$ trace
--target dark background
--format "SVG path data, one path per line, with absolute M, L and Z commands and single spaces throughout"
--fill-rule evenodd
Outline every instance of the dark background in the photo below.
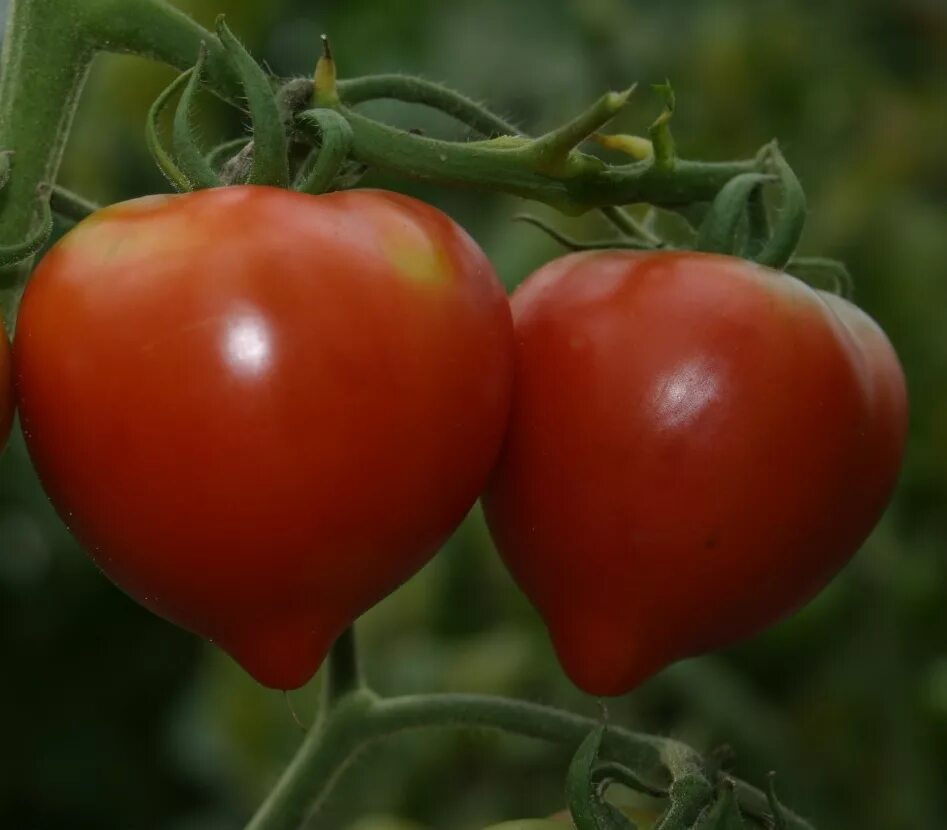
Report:
M 860 554 L 819 598 L 790 620 L 737 649 L 677 665 L 609 707 L 614 720 L 638 729 L 679 736 L 705 751 L 726 742 L 735 750 L 735 772 L 757 783 L 775 767 L 784 800 L 823 828 L 873 830 L 947 827 L 947 509 L 947 210 L 947 7 L 938 0 L 849 0 L 638 3 L 630 0 L 345 0 L 179 0 L 207 26 L 224 10 L 232 27 L 277 74 L 309 74 L 324 30 L 331 34 L 342 74 L 405 70 L 445 82 L 483 100 L 531 131 L 571 116 L 604 90 L 643 82 L 616 127 L 641 133 L 661 107 L 647 85 L 670 77 L 679 96 L 674 128 L 682 154 L 709 158 L 745 157 L 776 135 L 806 186 L 812 210 L 801 250 L 845 259 L 856 278 L 856 298 L 887 330 L 906 367 L 913 405 L 908 460 L 893 505 Z M 17 434 L 0 465 L 0 828 L 113 828 L 203 830 L 239 827 L 266 792 L 301 738 L 282 695 L 261 689 L 220 651 L 146 613 L 104 579 L 77 548 L 44 499 Z M 454 690 L 502 693 L 560 704 L 594 716 L 598 705 L 569 687 L 557 666 L 540 622 L 502 570 L 477 510 L 432 564 L 360 621 L 359 629 L 370 680 L 383 692 Z M 391 741 L 347 777 L 313 827 L 347 830 L 472 829 L 499 820 L 560 810 L 565 759 L 558 750 L 522 739 L 485 735 L 427 733 Z M 139 58 L 100 57 L 86 89 L 60 181 L 102 203 L 166 188 L 146 154 L 142 133 L 147 106 L 174 73 Z M 461 221 L 481 243 L 510 287 L 560 250 L 535 230 L 510 221 L 521 205 L 512 198 L 442 190 L 374 176 L 367 181 L 419 194 Z M 373 113 L 454 138 L 464 134 L 437 115 L 387 104 Z M 203 132 L 208 143 L 234 134 L 241 121 L 208 97 Z M 318 694 L 318 681 L 291 696 L 300 717 L 311 722 Z M 607 229 L 593 217 L 557 222 L 576 235 L 599 236 Z

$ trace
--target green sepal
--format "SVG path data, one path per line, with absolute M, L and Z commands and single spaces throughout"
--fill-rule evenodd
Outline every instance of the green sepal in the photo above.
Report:
M 801 279 L 814 287 L 825 288 L 847 299 L 852 299 L 854 292 L 854 281 L 846 265 L 842 261 L 821 257 L 793 257 L 785 266 L 786 272 Z
M 353 136 L 351 127 L 344 117 L 335 110 L 322 108 L 312 108 L 297 115 L 297 124 L 311 139 L 318 140 L 319 146 L 314 148 L 301 169 L 294 186 L 296 190 L 315 195 L 323 193 L 331 189 L 348 157 L 353 141 Z
M 782 269 L 791 258 L 798 244 L 806 219 L 807 205 L 804 191 L 799 180 L 781 152 L 775 141 L 768 148 L 768 154 L 778 177 L 782 194 L 781 203 L 771 235 L 755 259 L 759 263 L 773 268 Z
M 635 830 L 635 826 L 614 806 L 605 801 L 604 794 L 595 779 L 594 774 L 605 729 L 604 725 L 599 725 L 582 741 L 569 766 L 566 784 L 566 800 L 576 830 Z
M 770 772 L 767 777 L 766 796 L 770 808 L 773 825 L 774 830 L 788 830 L 788 824 L 785 813 L 785 809 L 778 799 L 775 790 L 775 772 Z
M 182 87 L 187 83 L 194 70 L 191 68 L 181 73 L 159 95 L 150 107 L 146 121 L 145 136 L 147 146 L 156 164 L 172 186 L 179 192 L 186 192 L 190 190 L 190 182 L 161 142 L 158 122 L 161 114 L 169 99 Z
M 246 147 L 251 138 L 245 136 L 239 138 L 227 140 L 217 145 L 206 154 L 205 161 L 213 171 L 219 172 L 223 166 L 227 161 Z
M 734 177 L 720 190 L 700 226 L 695 248 L 700 251 L 735 255 L 739 255 L 738 235 L 741 219 L 745 216 L 750 198 L 754 192 L 759 190 L 765 182 L 773 180 L 773 176 L 760 173 L 745 173 Z
M 52 232 L 53 226 L 53 217 L 47 194 L 42 194 L 40 199 L 41 223 L 37 230 L 32 233 L 23 241 L 9 245 L 0 245 L 0 268 L 7 268 L 28 259 L 41 250 L 48 240 Z
M 217 187 L 221 185 L 220 179 L 208 163 L 196 142 L 190 122 L 190 112 L 193 99 L 201 83 L 201 77 L 207 57 L 207 46 L 202 42 L 198 55 L 197 61 L 188 78 L 174 115 L 172 135 L 175 153 L 179 170 L 183 173 L 193 190 Z
M 752 259 L 758 256 L 763 249 L 770 235 L 770 226 L 763 188 L 761 184 L 750 192 L 747 203 L 747 236 L 743 251 L 743 256 Z
M 248 183 L 289 187 L 288 143 L 277 99 L 268 76 L 250 54 L 230 31 L 222 15 L 217 18 L 217 33 L 234 69 L 240 78 L 247 100 L 253 127 L 254 152 Z
M 592 775 L 593 781 L 598 785 L 614 783 L 618 783 L 630 789 L 655 798 L 667 798 L 669 794 L 666 788 L 653 785 L 645 781 L 630 768 L 622 764 L 611 761 L 598 761 L 593 768 Z
M 579 240 L 562 232 L 542 218 L 529 214 L 517 214 L 514 219 L 537 227 L 555 241 L 572 251 L 604 250 L 613 249 L 644 250 L 653 250 L 656 246 L 640 240 L 624 237 L 586 241 Z
M 738 804 L 732 779 L 724 778 L 721 783 L 716 800 L 703 813 L 694 826 L 694 830 L 747 830 Z
M 713 798 L 713 789 L 705 777 L 699 772 L 694 770 L 674 779 L 670 789 L 670 797 L 671 803 L 662 817 L 654 826 L 654 830 L 692 830 L 694 824 Z

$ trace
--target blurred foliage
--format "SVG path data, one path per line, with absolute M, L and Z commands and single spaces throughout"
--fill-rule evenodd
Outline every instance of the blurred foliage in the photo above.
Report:
M 710 158 L 746 156 L 777 135 L 807 188 L 812 209 L 802 251 L 846 259 L 857 281 L 857 299 L 887 330 L 907 369 L 913 409 L 909 457 L 895 503 L 864 549 L 823 595 L 788 622 L 729 652 L 676 665 L 609 707 L 613 720 L 642 730 L 673 734 L 707 751 L 725 742 L 732 748 L 734 773 L 760 784 L 767 769 L 777 768 L 783 801 L 832 830 L 943 827 L 947 804 L 947 371 L 947 7 L 939 0 L 848 0 L 637 3 L 630 0 L 406 0 L 397 4 L 372 0 L 179 0 L 207 26 L 221 10 L 254 52 L 279 74 L 309 74 L 323 30 L 331 33 L 342 73 L 405 71 L 441 80 L 489 103 L 527 129 L 538 130 L 574 112 L 604 89 L 671 78 L 679 97 L 674 129 L 682 154 Z M 46 503 L 18 437 L 0 461 L 0 709 L 5 750 L 0 757 L 0 827 L 22 828 L 214 830 L 242 826 L 301 738 L 284 696 L 259 688 L 225 656 L 140 609 L 104 579 L 78 549 Z M 360 628 L 369 678 L 383 692 L 466 690 L 518 695 L 596 714 L 597 704 L 571 688 L 558 669 L 539 620 L 501 568 L 477 510 L 433 563 L 363 619 Z M 549 815 L 562 808 L 563 753 L 535 742 L 489 734 L 434 733 L 398 737 L 365 758 L 340 786 L 313 827 L 353 830 L 465 830 L 512 818 Z M 142 132 L 147 106 L 173 73 L 140 58 L 98 58 L 83 99 L 62 172 L 62 183 L 104 203 L 166 187 L 146 155 Z M 560 251 L 538 231 L 509 221 L 520 206 L 511 198 L 440 190 L 374 175 L 366 181 L 418 194 L 451 213 L 482 243 L 509 287 Z M 408 126 L 458 138 L 464 134 L 434 113 L 381 103 L 373 112 Z M 241 119 L 208 96 L 201 130 L 208 142 L 236 134 Z M 660 108 L 660 100 L 640 91 L 615 128 L 640 132 Z M 306 723 L 314 717 L 318 679 L 289 701 Z M 594 216 L 557 222 L 574 234 L 600 235 L 605 227 Z

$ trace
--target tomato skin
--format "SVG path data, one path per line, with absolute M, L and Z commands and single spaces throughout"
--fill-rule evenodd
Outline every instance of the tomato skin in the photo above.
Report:
M 813 596 L 851 557 L 873 527 L 891 495 L 903 454 L 907 421 L 905 382 L 898 360 L 884 334 L 863 312 L 844 300 L 814 291 L 796 279 L 734 258 L 690 252 L 645 253 L 609 251 L 569 255 L 542 267 L 515 292 L 512 301 L 516 339 L 516 384 L 507 439 L 484 498 L 487 520 L 498 547 L 512 574 L 545 619 L 564 670 L 580 688 L 597 695 L 623 694 L 672 661 L 737 643 L 782 618 Z
M 12 370 L 12 361 L 10 344 L 2 318 L 0 318 L 0 453 L 5 448 L 12 426 L 14 414 L 14 400 Z
M 23 298 L 14 348 L 16 382 L 27 446 L 49 497 L 94 561 L 119 586 L 152 611 L 219 644 L 265 686 L 296 688 L 309 679 L 342 629 L 426 563 L 476 500 L 498 452 L 507 418 L 512 383 L 512 325 L 507 298 L 483 252 L 459 226 L 432 206 L 384 191 L 349 191 L 314 197 L 273 188 L 240 186 L 137 200 L 109 207 L 77 226 L 40 263 Z

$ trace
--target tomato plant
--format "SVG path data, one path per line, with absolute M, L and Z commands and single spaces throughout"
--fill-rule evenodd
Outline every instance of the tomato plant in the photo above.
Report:
M 15 345 L 16 380 L 27 446 L 44 486 L 63 518 L 103 571 L 149 609 L 220 644 L 263 684 L 289 690 L 309 679 L 342 629 L 426 562 L 475 501 L 496 454 L 506 421 L 511 381 L 511 321 L 505 295 L 482 251 L 450 218 L 422 202 L 386 191 L 359 191 L 312 196 L 271 188 L 242 186 L 136 200 L 112 206 L 86 219 L 56 245 L 38 265 L 22 303 Z
M 77 539 L 109 577 L 148 609 L 219 644 L 263 685 L 287 690 L 304 684 L 328 655 L 322 710 L 287 770 L 246 827 L 250 830 L 291 830 L 306 822 L 354 756 L 382 737 L 424 727 L 489 727 L 556 742 L 573 756 L 566 779 L 567 821 L 580 830 L 653 824 L 667 830 L 753 825 L 812 830 L 775 797 L 726 774 L 721 763 L 680 743 L 537 704 L 486 695 L 438 694 L 380 698 L 361 677 L 352 623 L 431 557 L 486 486 L 487 521 L 513 574 L 545 617 L 565 669 L 580 687 L 599 695 L 624 692 L 672 660 L 734 643 L 789 613 L 826 583 L 865 538 L 887 501 L 900 464 L 906 421 L 904 379 L 890 343 L 869 318 L 844 299 L 810 289 L 777 269 L 844 277 L 840 263 L 794 256 L 807 213 L 803 188 L 775 142 L 746 159 L 707 162 L 679 157 L 670 126 L 676 104 L 670 84 L 657 85 L 665 105 L 644 136 L 602 134 L 633 92 L 608 92 L 566 123 L 534 138 L 465 96 L 425 80 L 396 74 L 339 79 L 328 41 L 311 77 L 273 78 L 219 19 L 212 34 L 162 0 L 16 0 L 0 64 L 0 296 L 18 314 L 11 368 L 26 444 L 45 491 Z M 57 168 L 91 59 L 100 50 L 136 53 L 183 69 L 152 105 L 145 129 L 146 144 L 176 194 L 145 197 L 100 209 L 56 183 Z M 561 258 L 527 280 L 509 303 L 484 253 L 458 225 L 432 206 L 392 192 L 354 188 L 370 169 L 524 197 L 571 215 L 599 211 L 614 233 L 598 243 L 573 240 L 533 217 L 568 247 L 605 249 Z M 427 105 L 459 121 L 482 140 L 449 141 L 382 123 L 355 108 L 378 98 Z M 202 86 L 249 114 L 252 130 L 202 149 L 191 120 Z M 647 812 L 626 813 L 605 798 L 614 783 L 647 796 Z M 0 434 L 9 430 L 9 344 L 0 344 Z M 679 213 L 669 233 L 622 207 L 642 203 Z M 52 213 L 77 224 L 30 270 L 53 228 Z M 593 137 L 607 152 L 632 156 L 615 163 L 586 151 Z M 178 96 L 167 143 L 160 114 Z
M 519 288 L 512 301 L 516 331 L 516 385 L 508 438 L 485 500 L 488 521 L 507 565 L 544 617 L 565 670 L 580 687 L 595 694 L 614 695 L 629 690 L 670 661 L 726 646 L 752 635 L 803 604 L 843 566 L 871 530 L 887 502 L 902 460 L 907 418 L 904 379 L 895 354 L 878 326 L 849 301 L 812 289 L 792 277 L 735 258 L 701 253 L 613 252 L 571 254 L 545 265 Z

